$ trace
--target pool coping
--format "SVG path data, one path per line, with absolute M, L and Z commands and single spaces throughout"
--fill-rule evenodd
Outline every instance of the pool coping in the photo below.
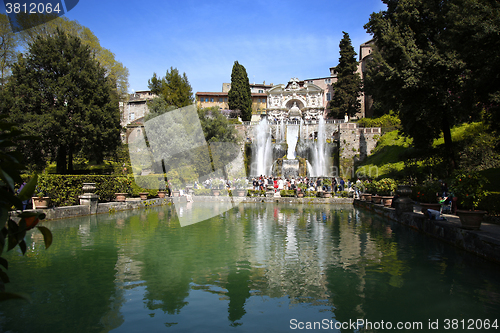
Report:
M 471 253 L 475 254 L 488 260 L 500 264 L 500 226 L 496 224 L 482 222 L 480 230 L 468 230 L 462 228 L 458 216 L 447 214 L 443 214 L 446 220 L 437 221 L 428 219 L 425 215 L 421 213 L 419 205 L 414 205 L 414 212 L 397 213 L 396 209 L 379 204 L 355 199 L 353 203 L 354 207 L 361 207 L 418 231 Z

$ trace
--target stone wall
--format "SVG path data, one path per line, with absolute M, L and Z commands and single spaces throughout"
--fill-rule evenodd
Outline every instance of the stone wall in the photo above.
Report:
M 359 128 L 357 123 L 343 123 L 339 125 L 339 130 L 338 137 L 340 144 L 340 158 L 362 160 L 369 156 L 375 147 L 379 138 L 381 135 L 381 128 Z

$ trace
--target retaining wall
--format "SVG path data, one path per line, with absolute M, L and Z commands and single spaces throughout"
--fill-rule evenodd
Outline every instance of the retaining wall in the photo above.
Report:
M 480 230 L 471 230 L 461 229 L 458 217 L 445 215 L 449 219 L 440 221 L 430 220 L 420 213 L 397 213 L 395 209 L 372 203 L 355 199 L 353 206 L 362 207 L 394 221 L 408 226 L 413 229 L 457 247 L 480 256 L 484 258 L 500 264 L 500 227 L 496 225 L 483 224 Z

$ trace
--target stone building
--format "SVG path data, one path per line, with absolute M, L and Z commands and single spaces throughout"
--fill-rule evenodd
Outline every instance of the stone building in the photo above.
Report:
M 316 85 L 300 81 L 296 78 L 292 78 L 287 85 L 281 84 L 275 86 L 268 91 L 267 116 L 270 121 L 280 122 L 285 121 L 290 122 L 303 120 L 307 122 L 315 121 L 324 116 L 324 110 L 323 97 L 324 93 L 323 89 Z

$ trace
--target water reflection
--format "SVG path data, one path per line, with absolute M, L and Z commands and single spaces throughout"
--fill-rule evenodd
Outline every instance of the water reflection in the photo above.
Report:
M 498 267 L 400 226 L 349 206 L 254 204 L 244 204 L 227 211 L 221 210 L 211 219 L 181 228 L 177 213 L 172 206 L 45 223 L 53 232 L 55 241 L 50 250 L 44 251 L 41 235 L 35 232 L 28 235 L 29 251 L 24 257 L 17 253 L 9 253 L 11 283 L 8 290 L 26 290 L 33 299 L 33 304 L 17 304 L 1 310 L 0 325 L 3 330 L 16 332 L 71 331 L 77 332 L 159 330 L 168 327 L 173 330 L 198 330 L 202 328 L 220 331 L 235 329 L 249 331 L 264 329 L 271 331 L 288 331 L 290 319 L 312 321 L 326 319 L 342 322 L 364 318 L 371 321 L 423 321 L 461 317 L 494 319 L 500 309 L 499 282 L 495 275 Z M 184 206 L 182 214 L 199 218 L 210 206 L 217 211 L 212 203 L 201 208 Z

